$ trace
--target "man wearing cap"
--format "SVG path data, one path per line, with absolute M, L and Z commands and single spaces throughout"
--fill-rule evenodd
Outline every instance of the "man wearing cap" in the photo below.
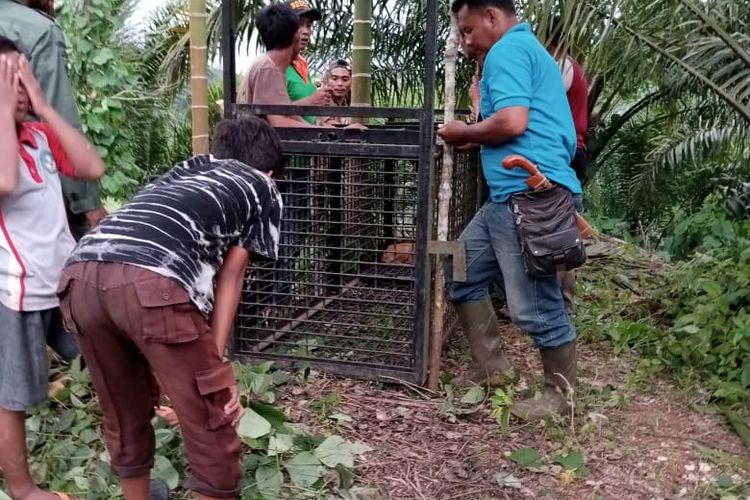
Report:
M 293 61 L 286 71 L 287 91 L 290 99 L 295 105 L 326 106 L 331 104 L 331 96 L 327 87 L 317 88 L 310 78 L 308 62 L 302 54 L 306 51 L 310 41 L 313 23 L 322 19 L 321 11 L 313 7 L 308 0 L 293 0 L 286 3 L 298 14 L 300 19 L 299 30 L 299 54 Z M 309 116 L 303 116 L 309 124 L 315 124 L 315 117 Z

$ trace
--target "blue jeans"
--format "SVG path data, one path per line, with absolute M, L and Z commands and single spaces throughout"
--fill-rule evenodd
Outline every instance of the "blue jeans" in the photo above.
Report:
M 488 297 L 489 282 L 500 279 L 504 286 L 508 308 L 512 320 L 520 328 L 530 334 L 536 348 L 556 348 L 576 339 L 576 331 L 565 309 L 559 281 L 556 276 L 537 278 L 529 276 L 525 271 L 515 224 L 509 204 L 489 202 L 482 207 L 462 233 L 458 241 L 465 242 L 467 254 L 467 278 L 465 282 L 454 282 L 452 278 L 452 263 L 449 258 L 445 269 L 449 298 L 455 304 L 482 301 Z

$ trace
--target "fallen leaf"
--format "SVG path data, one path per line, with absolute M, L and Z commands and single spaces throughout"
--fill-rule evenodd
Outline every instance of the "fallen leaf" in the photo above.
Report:
M 354 420 L 349 415 L 342 413 L 334 413 L 329 416 L 330 419 L 336 420 L 342 422 L 351 422 Z
M 283 483 L 283 474 L 275 465 L 263 465 L 258 468 L 255 473 L 255 477 L 257 488 L 263 496 L 276 499 L 281 491 L 281 487 Z
M 475 386 L 468 391 L 461 399 L 460 402 L 466 404 L 477 404 L 482 402 L 485 398 L 485 391 L 483 387 L 479 386 Z
M 522 487 L 521 481 L 512 474 L 496 473 L 493 477 L 498 484 L 502 487 L 506 488 L 519 489 Z
M 285 467 L 293 483 L 298 486 L 305 488 L 311 486 L 323 476 L 325 470 L 318 459 L 311 452 L 302 452 L 297 455 L 285 463 Z
M 348 443 L 349 450 L 354 456 L 358 456 L 368 452 L 372 451 L 372 448 L 366 444 L 360 441 L 352 443 Z
M 515 451 L 510 455 L 510 459 L 521 466 L 528 467 L 539 467 L 542 465 L 541 461 L 541 457 L 537 449 L 529 447 L 524 447 Z
M 267 435 L 271 432 L 272 427 L 268 420 L 249 408 L 246 408 L 243 416 L 241 420 L 237 431 L 240 437 L 250 439 L 257 439 Z
M 354 465 L 353 456 L 346 441 L 340 436 L 332 436 L 328 438 L 315 449 L 314 455 L 320 462 L 329 467 L 333 468 L 340 464 L 351 469 Z

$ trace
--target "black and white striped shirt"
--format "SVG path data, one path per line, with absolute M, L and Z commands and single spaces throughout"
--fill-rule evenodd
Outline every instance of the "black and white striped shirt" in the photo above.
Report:
M 253 255 L 275 260 L 278 252 L 282 200 L 274 181 L 262 172 L 233 160 L 218 160 L 208 156 L 196 156 L 184 162 L 141 190 L 119 210 L 105 218 L 97 228 L 80 240 L 67 263 L 94 261 L 123 263 L 145 268 L 179 282 L 187 290 L 196 306 L 207 316 L 212 312 L 214 298 L 214 277 L 223 262 L 223 257 L 231 246 L 242 246 Z

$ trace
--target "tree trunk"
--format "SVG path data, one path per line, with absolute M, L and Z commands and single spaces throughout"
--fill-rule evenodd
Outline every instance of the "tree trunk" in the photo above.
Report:
M 428 388 L 432 390 L 438 390 L 442 353 L 444 340 L 443 336 L 446 300 L 445 295 L 445 279 L 443 270 L 444 256 L 438 255 L 436 262 L 433 296 L 433 314 L 431 324 L 430 352 L 429 367 Z M 445 94 L 444 117 L 445 124 L 455 119 L 456 94 L 456 68 L 458 52 L 459 29 L 452 15 L 450 34 L 446 42 L 445 53 Z M 446 144 L 443 149 L 442 169 L 438 197 L 437 241 L 447 241 L 449 222 L 449 211 L 452 194 L 453 158 L 453 148 Z
M 189 5 L 190 26 L 189 30 L 190 42 L 191 90 L 192 145 L 194 154 L 207 154 L 209 150 L 209 121 L 208 98 L 207 55 L 207 40 L 206 27 L 207 13 L 205 0 L 190 0 Z
M 372 51 L 372 0 L 354 0 L 354 7 L 353 43 L 352 50 L 352 95 L 351 102 L 352 106 L 371 106 L 371 73 Z

